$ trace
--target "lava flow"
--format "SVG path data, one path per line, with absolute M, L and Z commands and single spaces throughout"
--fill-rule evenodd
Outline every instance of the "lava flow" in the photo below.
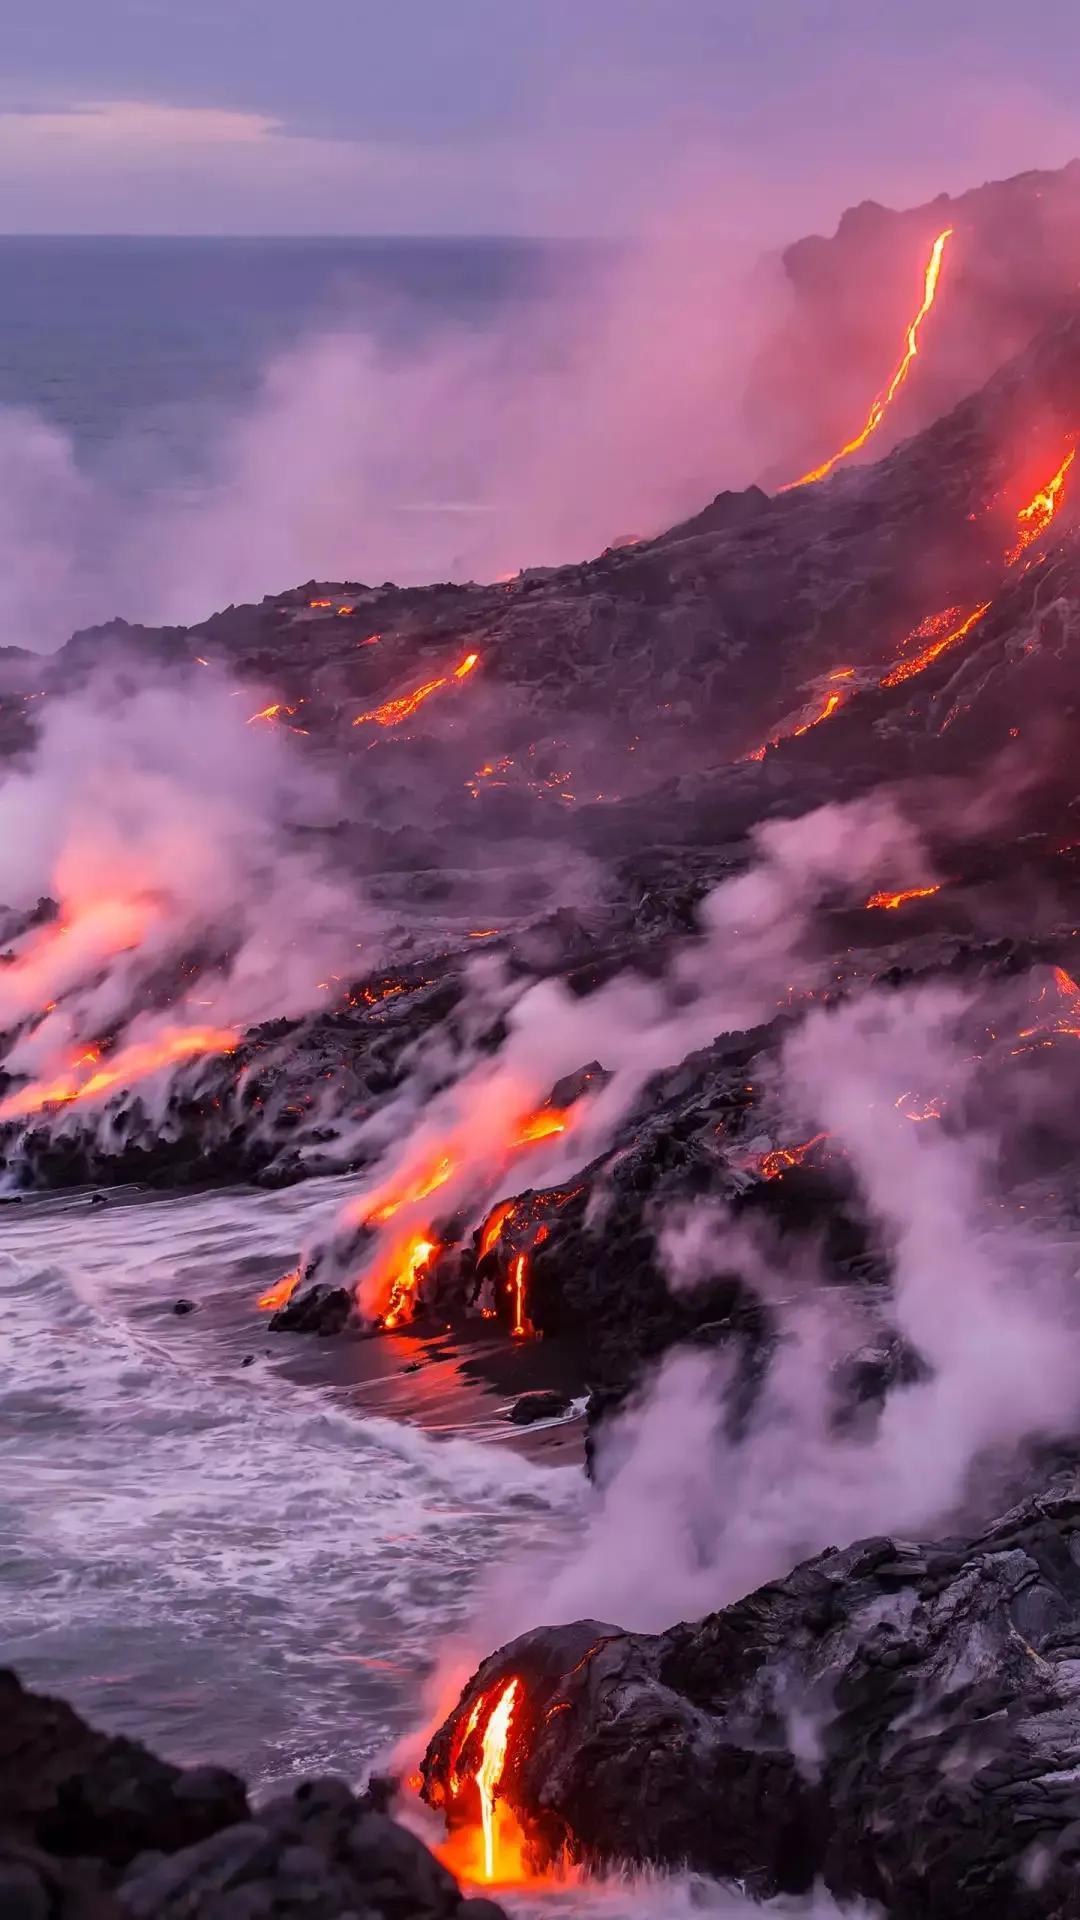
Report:
M 918 350 L 919 329 L 934 305 L 945 247 L 953 228 L 946 228 L 935 238 L 925 269 L 923 298 L 920 308 L 907 329 L 905 351 L 886 389 L 874 399 L 862 430 L 821 465 L 780 489 L 784 492 L 815 482 L 827 476 L 841 460 L 858 451 L 878 428 L 896 394 L 905 382 Z
M 391 1281 L 388 1303 L 383 1318 L 384 1327 L 391 1330 L 400 1325 L 410 1317 L 413 1309 L 414 1297 L 422 1275 L 440 1250 L 438 1242 L 421 1235 L 414 1235 L 410 1239 L 404 1251 L 398 1260 Z
M 907 638 L 905 645 L 928 634 L 935 634 L 929 645 L 917 654 L 894 665 L 879 683 L 882 688 L 891 688 L 904 682 L 921 672 L 967 635 L 988 610 L 990 601 L 979 605 L 957 625 L 941 631 L 945 614 L 933 615 L 919 625 Z
M 744 758 L 759 761 L 763 759 L 769 747 L 777 747 L 782 739 L 801 737 L 833 715 L 844 702 L 844 693 L 833 690 L 827 694 L 821 710 L 786 732 L 779 733 L 748 753 Z M 827 676 L 831 679 L 852 677 L 853 669 L 840 669 Z
M 418 1219 L 414 1210 L 431 1195 L 456 1181 L 451 1212 L 463 1203 L 471 1211 L 485 1189 L 490 1194 L 512 1156 L 533 1149 L 566 1133 L 574 1123 L 576 1109 L 544 1106 L 509 1122 L 500 1141 L 489 1140 L 481 1159 L 473 1129 L 460 1128 L 444 1138 L 426 1157 L 415 1157 L 411 1167 L 349 1205 L 345 1217 L 354 1225 L 384 1229 L 404 1209 L 409 1221 L 380 1241 L 360 1283 L 369 1311 L 377 1312 L 385 1328 L 396 1329 L 412 1316 L 420 1283 L 442 1246 L 426 1210 Z M 514 1274 L 514 1332 L 521 1338 L 532 1332 L 524 1309 L 528 1270 L 527 1261 Z M 507 1201 L 484 1223 L 480 1254 L 490 1251 L 517 1203 Z
M 435 693 L 455 680 L 464 680 L 479 664 L 479 655 L 474 652 L 468 654 L 451 673 L 430 680 L 406 695 L 387 701 L 377 708 L 360 714 L 352 721 L 353 727 L 372 722 L 386 728 L 397 726 L 412 716 L 423 703 Z
M 1074 446 L 1068 452 L 1054 475 L 1017 514 L 1017 542 L 1005 557 L 1011 566 L 1047 528 L 1055 516 L 1062 502 L 1065 478 L 1074 461 L 1076 450 Z
M 120 1087 L 125 1088 L 161 1069 L 203 1055 L 229 1053 L 239 1044 L 239 1035 L 231 1029 L 186 1028 L 166 1031 L 150 1041 L 130 1043 L 104 1058 L 93 1047 L 74 1059 L 58 1077 L 48 1081 L 37 1081 L 10 1094 L 0 1101 L 0 1121 L 22 1118 L 50 1106 L 67 1105 L 89 1100 Z
M 439 1852 L 445 1863 L 462 1877 L 505 1885 L 518 1884 L 531 1877 L 524 1855 L 525 1840 L 515 1814 L 498 1792 L 505 1773 L 515 1722 L 525 1695 L 520 1679 L 513 1677 L 496 1690 L 478 1697 L 455 1734 L 445 1788 L 450 1836 Z M 479 1823 L 474 1811 L 478 1801 Z
M 277 1311 L 288 1303 L 299 1284 L 302 1276 L 300 1267 L 296 1267 L 288 1272 L 261 1294 L 256 1303 L 259 1310 L 269 1312 Z
M 795 1146 L 775 1149 L 761 1156 L 754 1169 L 762 1179 L 774 1179 L 786 1170 L 802 1164 L 811 1149 L 831 1137 L 825 1132 L 820 1132 L 805 1142 Z
M 894 892 L 880 891 L 873 894 L 865 903 L 865 910 L 879 909 L 894 910 L 909 901 L 932 896 L 940 890 L 941 882 L 930 885 Z

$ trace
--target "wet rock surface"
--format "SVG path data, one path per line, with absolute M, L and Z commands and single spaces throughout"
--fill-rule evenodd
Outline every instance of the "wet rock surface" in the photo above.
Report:
M 879 1537 L 829 1551 L 720 1612 L 657 1636 L 630 1635 L 590 1622 L 528 1634 L 484 1663 L 425 1759 L 426 1795 L 440 1805 L 452 1729 L 477 1693 L 519 1675 L 528 1697 L 502 1782 L 538 1857 L 689 1865 L 741 1882 L 758 1897 L 807 1891 L 820 1880 L 838 1900 L 876 1900 L 893 1916 L 1073 1915 L 1080 1911 L 1076 1863 L 1080 1787 L 1080 1474 L 1070 1468 L 974 1538 L 920 1543 Z
M 214 1767 L 180 1769 L 159 1761 L 138 1743 L 95 1733 L 63 1702 L 25 1690 L 11 1673 L 0 1673 L 0 1908 L 5 1920 L 263 1920 L 475 1920 L 454 1878 L 414 1836 L 388 1816 L 383 1792 L 357 1796 L 339 1778 L 314 1778 L 252 1813 L 241 1781 Z M 489 1920 L 499 1920 L 501 1909 L 489 1902 Z

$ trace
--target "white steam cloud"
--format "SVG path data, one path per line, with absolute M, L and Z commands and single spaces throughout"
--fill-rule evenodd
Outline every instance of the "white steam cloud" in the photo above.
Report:
M 792 1119 L 828 1130 L 892 1259 L 893 1287 L 885 1317 L 921 1363 L 918 1377 L 892 1387 L 880 1409 L 865 1408 L 855 1422 L 836 1423 L 836 1363 L 882 1335 L 881 1306 L 857 1293 L 801 1287 L 742 1228 L 729 1232 L 713 1210 L 660 1236 L 679 1286 L 703 1277 L 712 1252 L 740 1255 L 744 1273 L 772 1304 L 782 1334 L 747 1429 L 734 1438 L 725 1414 L 732 1359 L 695 1352 L 672 1353 L 642 1397 L 614 1426 L 601 1455 L 603 1489 L 581 1545 L 538 1592 L 507 1600 L 516 1627 L 589 1615 L 652 1631 L 726 1604 L 813 1554 L 875 1532 L 917 1533 L 955 1518 L 972 1492 L 972 1476 L 1023 1441 L 1067 1433 L 1080 1411 L 1074 1356 L 1077 1250 L 995 1205 L 993 1134 L 961 1124 L 912 1123 L 903 1095 L 914 1085 L 929 1091 L 947 1086 L 960 1114 L 973 1063 L 963 1029 L 968 1002 L 957 990 L 929 986 L 811 1011 L 783 1050 L 784 1100 Z
M 0 784 L 0 902 L 8 911 L 10 949 L 0 973 L 0 1029 L 9 1037 L 3 1065 L 12 1073 L 62 1083 L 80 1049 L 104 1037 L 125 1047 L 141 1047 L 190 1030 L 237 1031 L 270 1016 L 295 1015 L 321 1003 L 320 984 L 330 972 L 352 976 L 375 956 L 378 925 L 350 882 L 327 869 L 291 829 L 334 816 L 332 789 L 323 786 L 280 729 L 250 724 L 251 693 L 231 687 L 213 668 L 144 675 L 134 689 L 122 673 L 98 673 L 84 690 L 47 701 L 35 750 Z M 41 895 L 56 901 L 57 917 L 23 924 Z
M 742 380 L 754 344 L 781 298 L 778 270 L 748 271 L 746 250 L 721 247 L 688 224 L 599 267 L 585 255 L 535 295 L 472 327 L 456 321 L 407 348 L 345 324 L 313 331 L 265 367 L 255 399 L 215 417 L 200 460 L 201 482 L 146 491 L 145 452 L 120 439 L 90 466 L 60 430 L 18 410 L 0 410 L 0 644 L 51 649 L 77 626 L 120 616 L 150 623 L 187 622 L 311 577 L 372 582 L 490 579 L 527 565 L 579 560 L 626 536 L 653 534 L 699 508 L 723 485 L 746 485 L 761 461 L 740 415 Z

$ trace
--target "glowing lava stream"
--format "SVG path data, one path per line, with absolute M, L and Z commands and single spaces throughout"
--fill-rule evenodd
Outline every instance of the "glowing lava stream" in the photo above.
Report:
M 962 623 L 939 635 L 930 645 L 917 655 L 897 663 L 882 678 L 879 683 L 882 688 L 892 688 L 917 675 L 968 634 L 989 609 L 991 602 L 984 602 L 967 615 Z M 924 621 L 910 638 L 919 636 L 923 629 L 933 630 L 932 623 L 940 620 L 941 616 L 931 616 L 928 621 Z
M 467 655 L 452 672 L 428 681 L 410 693 L 388 701 L 375 709 L 361 713 L 351 722 L 354 727 L 371 721 L 386 728 L 397 726 L 410 717 L 429 697 L 455 680 L 464 680 L 479 664 L 479 655 L 473 651 Z
M 877 429 L 896 394 L 907 378 L 911 366 L 918 352 L 918 333 L 935 300 L 945 247 L 954 230 L 950 227 L 942 231 L 935 239 L 925 268 L 922 305 L 907 329 L 905 351 L 886 389 L 874 399 L 862 430 L 825 462 L 779 490 L 786 492 L 826 477 L 841 460 L 860 449 Z
M 429 1157 L 413 1162 L 413 1171 L 393 1178 L 349 1206 L 345 1216 L 352 1224 L 385 1229 L 403 1209 L 412 1209 L 457 1178 L 463 1182 L 453 1200 L 459 1206 L 464 1194 L 468 1208 L 474 1207 L 479 1192 L 491 1192 L 513 1153 L 534 1149 L 570 1130 L 578 1109 L 544 1107 L 507 1121 L 508 1136 L 493 1142 L 479 1155 L 472 1129 L 460 1128 L 445 1138 Z M 361 1274 L 357 1290 L 387 1329 L 393 1330 L 411 1317 L 421 1277 L 443 1248 L 426 1212 L 418 1221 L 414 1212 L 406 1225 L 380 1239 L 370 1264 Z M 528 1268 L 525 1255 L 514 1276 L 516 1303 L 514 1333 L 525 1338 L 530 1331 L 523 1304 Z M 515 1204 L 512 1200 L 501 1203 L 483 1227 L 480 1254 L 490 1251 Z
M 878 891 L 865 902 L 865 910 L 877 909 L 895 910 L 908 901 L 932 896 L 940 890 L 941 882 L 930 885 L 896 892 Z
M 73 1060 L 65 1072 L 55 1080 L 35 1082 L 6 1096 L 0 1103 L 0 1121 L 21 1118 L 52 1105 L 68 1105 L 91 1099 L 120 1087 L 125 1088 L 160 1069 L 203 1055 L 233 1052 L 239 1042 L 239 1034 L 229 1029 L 186 1028 L 167 1031 L 151 1041 L 130 1043 L 103 1058 L 94 1048 Z M 77 1070 L 83 1066 L 93 1070 L 80 1077 Z
M 298 1267 L 291 1270 L 270 1286 L 258 1299 L 256 1304 L 259 1310 L 267 1312 L 274 1312 L 287 1305 L 300 1283 L 302 1270 Z
M 1031 501 L 1017 513 L 1018 542 L 1006 555 L 1007 564 L 1012 565 L 1049 526 L 1061 504 L 1065 478 L 1075 458 L 1076 450 L 1074 446 L 1068 452 L 1051 480 L 1038 490 Z
M 511 1724 L 521 1683 L 514 1677 L 505 1686 L 493 1705 L 483 1737 L 481 1763 L 477 1773 L 484 1844 L 484 1872 L 489 1883 L 495 1876 L 495 1796 L 505 1768 Z

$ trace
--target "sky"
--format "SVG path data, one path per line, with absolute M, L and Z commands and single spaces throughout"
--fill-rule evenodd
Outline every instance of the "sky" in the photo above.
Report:
M 868 197 L 901 206 L 1034 166 L 1057 166 L 1080 151 L 1074 80 L 1080 65 L 1080 10 L 1073 0 L 1044 0 L 1036 18 L 1007 0 L 632 0 L 4 0 L 0 41 L 0 232 L 535 234 L 628 234 L 677 202 L 721 233 L 755 222 L 767 244 L 810 229 L 830 230 L 843 206 Z

